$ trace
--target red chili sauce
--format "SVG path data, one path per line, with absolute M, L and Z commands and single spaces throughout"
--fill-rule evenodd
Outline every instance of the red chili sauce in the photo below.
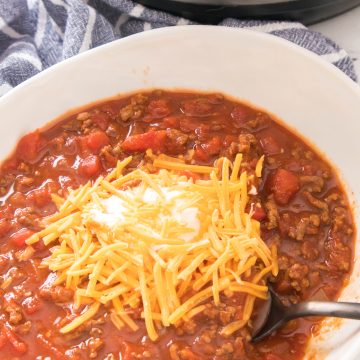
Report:
M 303 358 L 309 338 L 318 324 L 312 319 L 294 320 L 265 340 L 255 345 L 251 343 L 251 329 L 247 326 L 226 339 L 220 335 L 221 327 L 235 320 L 239 309 L 236 300 L 222 298 L 222 303 L 217 308 L 210 300 L 205 311 L 177 328 L 170 327 L 161 331 L 159 340 L 154 343 L 149 341 L 139 308 L 138 320 L 139 330 L 134 333 L 129 329 L 117 330 L 111 322 L 106 307 L 96 317 L 71 333 L 63 335 L 59 333 L 59 328 L 68 322 L 73 312 L 73 292 L 61 285 L 53 285 L 53 275 L 46 269 L 39 268 L 40 261 L 50 253 L 42 243 L 35 244 L 35 251 L 30 257 L 24 255 L 25 241 L 30 235 L 39 230 L 38 220 L 57 211 L 51 199 L 52 192 L 66 197 L 69 187 L 75 188 L 108 172 L 115 166 L 117 161 L 133 154 L 130 170 L 147 162 L 145 151 L 149 149 L 172 156 L 183 156 L 189 164 L 212 165 L 215 159 L 225 155 L 232 161 L 237 153 L 242 152 L 244 168 L 253 169 L 261 156 L 265 154 L 262 181 L 257 195 L 251 195 L 251 202 L 257 205 L 254 217 L 261 222 L 262 237 L 268 245 L 277 244 L 279 257 L 279 276 L 268 279 L 285 305 L 311 299 L 335 300 L 346 283 L 352 269 L 354 236 L 354 223 L 347 197 L 333 168 L 319 154 L 300 138 L 278 123 L 268 114 L 218 94 L 171 92 L 159 90 L 123 97 L 99 103 L 65 118 L 46 130 L 38 130 L 21 138 L 13 155 L 3 163 L 0 173 L 0 359 L 151 359 L 192 360 L 209 359 L 294 360 Z

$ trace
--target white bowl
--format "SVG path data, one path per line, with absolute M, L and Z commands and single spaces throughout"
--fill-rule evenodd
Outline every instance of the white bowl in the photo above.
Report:
M 185 88 L 220 91 L 248 101 L 277 115 L 292 128 L 297 130 L 324 152 L 338 168 L 347 186 L 349 195 L 354 203 L 360 204 L 360 170 L 358 158 L 360 127 L 360 88 L 339 70 L 323 61 L 315 55 L 289 42 L 270 35 L 230 28 L 205 26 L 189 26 L 158 29 L 132 36 L 95 49 L 58 64 L 20 85 L 0 99 L 1 127 L 0 158 L 4 158 L 12 149 L 20 135 L 41 126 L 72 108 L 122 92 L 127 92 L 149 87 L 170 88 Z M 360 352 L 360 323 L 348 320 L 334 327 L 330 321 L 328 330 L 323 329 L 310 346 L 307 354 L 329 359 L 358 359 Z M 360 301 L 360 265 L 357 259 L 349 286 L 343 291 L 342 300 Z M 355 220 L 359 226 L 359 215 L 357 211 Z M 360 252 L 357 245 L 356 260 Z

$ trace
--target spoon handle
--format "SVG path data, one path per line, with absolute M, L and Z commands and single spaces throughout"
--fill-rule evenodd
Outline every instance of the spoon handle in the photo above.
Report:
M 336 317 L 354 319 L 360 319 L 360 303 L 336 302 L 309 301 L 309 302 L 300 303 L 293 306 L 289 308 L 286 312 L 286 316 L 287 320 L 294 319 L 300 317 L 313 316 Z

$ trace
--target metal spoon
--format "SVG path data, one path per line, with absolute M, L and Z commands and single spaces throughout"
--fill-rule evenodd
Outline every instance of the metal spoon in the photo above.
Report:
M 254 320 L 253 325 L 252 342 L 258 342 L 266 337 L 290 320 L 302 317 L 314 316 L 347 318 L 360 320 L 360 303 L 333 302 L 321 301 L 312 301 L 299 303 L 288 307 L 284 306 L 272 288 L 269 285 L 269 296 L 259 314 Z

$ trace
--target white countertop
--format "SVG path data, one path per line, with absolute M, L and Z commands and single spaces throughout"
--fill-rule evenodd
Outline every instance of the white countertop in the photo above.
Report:
M 348 52 L 354 61 L 356 72 L 360 83 L 360 6 L 346 13 L 326 21 L 310 26 L 311 29 L 322 33 L 332 39 Z

